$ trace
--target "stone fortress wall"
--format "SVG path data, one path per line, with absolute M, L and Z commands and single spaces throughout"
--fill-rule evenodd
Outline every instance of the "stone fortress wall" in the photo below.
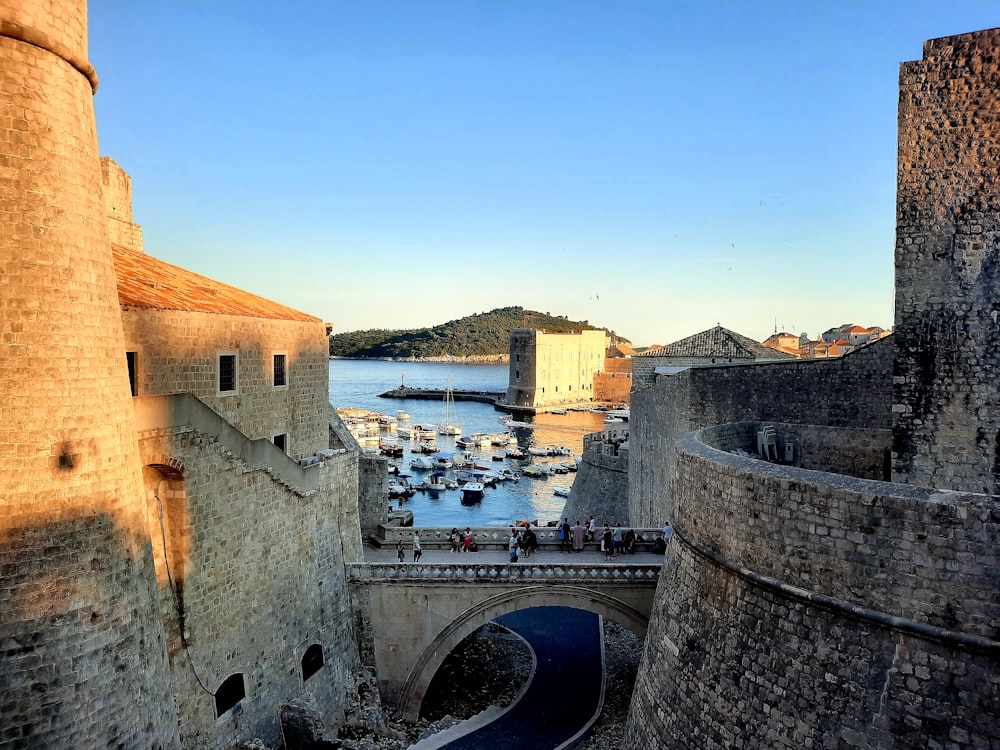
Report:
M 896 366 L 893 395 L 894 433 L 894 472 L 898 481 L 994 494 L 1000 487 L 1000 360 L 995 356 L 1000 346 L 1000 250 L 1000 191 L 997 187 L 1000 144 L 998 30 L 927 40 L 922 60 L 902 64 L 900 74 L 896 248 Z
M 663 515 L 675 521 L 626 729 L 626 745 L 716 748 L 980 748 L 1000 745 L 1000 610 L 996 572 L 1000 565 L 1000 509 L 993 494 L 974 494 L 992 486 L 995 382 L 988 390 L 982 379 L 997 366 L 995 333 L 985 330 L 992 308 L 972 309 L 996 298 L 997 210 L 998 29 L 927 42 L 923 62 L 906 64 L 901 71 L 899 220 L 897 224 L 897 315 L 894 335 L 836 361 L 692 370 L 664 378 L 633 394 L 630 487 L 632 523 Z M 800 443 L 799 468 L 751 459 L 758 427 L 771 422 Z M 969 238 L 955 237 L 953 217 L 970 218 Z M 894 478 L 891 483 L 832 472 Z
M 156 605 L 152 549 L 145 527 L 141 473 L 130 401 L 115 278 L 104 215 L 93 102 L 97 78 L 87 59 L 87 13 L 82 0 L 42 0 L 0 4 L 0 159 L 3 163 L 3 210 L 0 214 L 0 397 L 0 641 L 4 649 L 0 662 L 0 745 L 26 747 L 174 746 L 177 741 L 174 701 L 169 689 L 164 630 Z
M 339 721 L 360 678 L 343 566 L 362 556 L 357 497 L 374 495 L 374 473 L 356 450 L 337 441 L 327 396 L 327 344 L 323 322 L 199 312 L 153 305 L 122 308 L 115 263 L 129 253 L 142 263 L 142 234 L 132 220 L 130 178 L 112 160 L 99 158 L 93 109 L 96 76 L 86 59 L 86 7 L 83 0 L 40 0 L 30 3 L 0 2 L 1 151 L 12 182 L 4 188 L 5 211 L 0 216 L 0 328 L 3 429 L 0 445 L 0 565 L 2 573 L 0 747 L 230 747 L 259 737 L 270 746 L 281 745 L 280 710 L 289 703 L 305 706 L 320 723 Z M 218 393 L 218 350 L 237 352 L 239 387 L 230 396 Z M 271 357 L 287 351 L 287 386 L 275 387 Z M 134 353 L 137 397 L 131 395 L 127 353 Z M 288 455 L 271 442 L 277 432 L 288 434 Z M 132 281 L 154 285 L 164 279 L 137 276 Z
M 674 442 L 679 435 L 714 424 L 752 420 L 887 431 L 890 426 L 891 380 L 894 337 L 889 336 L 840 358 L 823 360 L 796 360 L 778 363 L 691 368 L 673 375 L 657 375 L 653 384 L 633 390 L 630 421 L 629 520 L 634 525 L 656 527 L 673 518 L 672 486 L 675 467 Z
M 141 227 L 134 222 L 132 208 L 132 179 L 111 157 L 101 157 L 100 161 L 105 213 L 108 219 L 109 240 L 111 245 L 138 251 L 143 251 L 143 240 Z
M 352 635 L 352 618 L 344 575 L 344 561 L 361 559 L 357 512 L 358 463 L 356 454 L 339 450 L 307 470 L 315 486 L 297 487 L 234 453 L 210 431 L 190 424 L 181 427 L 140 432 L 140 446 L 145 467 L 148 506 L 147 519 L 154 544 L 161 606 L 167 630 L 173 694 L 177 696 L 182 746 L 194 748 L 227 748 L 236 740 L 262 739 L 271 746 L 281 745 L 280 706 L 292 700 L 309 705 L 319 714 L 341 710 L 358 658 Z M 218 715 L 214 694 L 233 675 L 240 675 L 247 696 L 238 708 Z M 321 656 L 321 668 L 311 675 L 303 669 L 310 648 Z
M 603 369 L 609 336 L 602 330 L 585 330 L 574 333 L 549 333 L 532 329 L 514 329 L 510 335 L 509 383 L 506 402 L 512 406 L 533 409 L 590 401 L 594 400 L 594 374 Z
M 628 429 L 608 429 L 584 435 L 582 456 L 572 488 L 561 516 L 569 518 L 571 524 L 578 520 L 585 521 L 591 514 L 601 524 L 626 523 L 629 517 L 628 498 L 629 435 Z

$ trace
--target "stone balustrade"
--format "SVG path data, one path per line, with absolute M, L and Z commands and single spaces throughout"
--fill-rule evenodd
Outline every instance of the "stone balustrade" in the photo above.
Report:
M 549 564 L 488 562 L 456 563 L 353 563 L 347 565 L 347 576 L 353 582 L 390 582 L 394 580 L 417 581 L 429 583 L 508 583 L 513 581 L 578 584 L 610 583 L 623 584 L 633 583 L 647 585 L 658 580 L 661 564 Z

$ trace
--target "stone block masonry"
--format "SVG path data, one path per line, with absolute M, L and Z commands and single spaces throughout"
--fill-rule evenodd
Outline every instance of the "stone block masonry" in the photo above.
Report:
M 630 424 L 629 507 L 631 523 L 641 526 L 659 527 L 673 515 L 672 490 L 674 471 L 673 440 L 680 434 L 713 424 L 749 420 L 882 430 L 890 428 L 891 379 L 894 337 L 890 336 L 835 360 L 799 360 L 783 363 L 694 368 L 669 376 L 657 376 L 653 384 L 633 391 Z
M 143 521 L 142 488 L 114 272 L 102 204 L 102 182 L 93 106 L 96 77 L 87 59 L 86 5 L 80 0 L 0 2 L 0 168 L 4 206 L 0 216 L 0 479 L 0 638 L 5 653 L 0 658 L 0 747 L 177 747 L 175 704 L 169 690 L 164 631 L 157 611 L 151 543 Z
M 657 667 L 640 671 L 625 738 L 628 746 L 689 746 L 695 736 L 698 748 L 753 748 L 854 747 L 858 748 L 993 747 L 1000 741 L 1000 729 L 992 718 L 1000 706 L 999 641 L 995 639 L 1000 606 L 996 601 L 995 572 L 1000 564 L 1000 517 L 986 496 L 950 493 L 780 466 L 723 451 L 745 446 L 753 432 L 744 425 L 718 425 L 678 439 L 675 533 L 666 554 L 663 575 L 669 595 L 658 595 L 643 658 Z
M 570 495 L 560 516 L 569 518 L 571 524 L 578 520 L 585 522 L 592 514 L 599 524 L 629 523 L 628 491 L 629 435 L 627 430 L 607 430 L 585 435 L 582 456 Z
M 226 748 L 258 737 L 273 746 L 281 745 L 280 706 L 292 700 L 309 702 L 330 722 L 342 711 L 357 660 L 344 572 L 344 559 L 357 560 L 361 555 L 357 513 L 358 463 L 356 454 L 338 451 L 307 471 L 317 474 L 316 487 L 305 494 L 282 482 L 264 468 L 250 466 L 210 435 L 187 428 L 141 434 L 140 445 L 147 472 L 147 520 L 154 542 L 163 619 L 168 633 L 172 693 L 177 696 L 182 746 L 192 748 Z M 241 674 L 246 693 L 240 709 L 217 717 L 213 695 L 228 677 Z M 310 646 L 322 653 L 322 666 L 316 676 L 305 677 L 301 664 Z
M 896 366 L 893 383 L 894 451 L 893 471 L 897 481 L 973 492 L 996 493 L 1000 485 L 1000 362 L 995 355 L 1000 348 L 1000 96 L 1000 28 L 927 41 L 922 60 L 902 64 L 900 71 L 895 305 Z

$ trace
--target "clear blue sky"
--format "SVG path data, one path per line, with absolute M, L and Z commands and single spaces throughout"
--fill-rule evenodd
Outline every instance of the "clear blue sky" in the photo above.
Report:
M 718 324 L 762 340 L 777 327 L 813 335 L 840 323 L 892 326 L 898 64 L 921 58 L 924 39 L 1000 26 L 1000 5 L 994 0 L 721 1 L 621 0 L 288 0 L 274 1 L 90 0 L 90 56 L 101 82 L 95 99 L 101 152 L 116 159 L 133 177 L 135 215 L 149 254 L 332 321 L 336 331 L 427 326 L 501 306 L 519 305 L 609 327 L 640 345 L 672 341 Z

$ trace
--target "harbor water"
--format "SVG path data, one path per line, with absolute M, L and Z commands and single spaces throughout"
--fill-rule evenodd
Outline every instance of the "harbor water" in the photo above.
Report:
M 453 390 L 505 391 L 508 379 L 508 366 L 489 365 L 330 359 L 329 399 L 334 408 L 360 408 L 395 416 L 399 409 L 411 414 L 411 420 L 399 424 L 440 423 L 444 416 L 444 401 L 408 399 L 382 399 L 379 394 L 403 384 L 415 388 L 444 389 L 449 381 Z M 559 520 L 566 498 L 555 494 L 555 487 L 569 488 L 577 474 L 568 473 L 539 478 L 522 477 L 517 481 L 499 482 L 496 488 L 487 487 L 481 504 L 462 505 L 460 490 L 446 490 L 439 493 L 420 491 L 404 503 L 404 508 L 413 512 L 415 526 L 505 526 L 526 519 L 543 524 Z M 582 454 L 583 435 L 604 429 L 603 414 L 587 411 L 570 411 L 564 415 L 546 414 L 534 416 L 529 425 L 510 428 L 522 450 L 535 446 L 565 446 L 571 454 L 550 461 L 571 461 Z M 499 420 L 504 414 L 489 404 L 459 401 L 450 405 L 452 421 L 462 425 L 462 434 L 503 432 L 508 428 Z M 503 448 L 477 450 L 478 464 L 494 469 L 509 467 L 518 469 L 532 461 L 494 461 L 491 456 L 503 453 Z M 410 482 L 422 480 L 428 472 L 411 469 L 408 463 L 418 455 L 415 442 L 399 439 L 405 450 L 400 471 L 410 476 Z M 451 436 L 437 435 L 435 441 L 443 452 L 461 453 Z

